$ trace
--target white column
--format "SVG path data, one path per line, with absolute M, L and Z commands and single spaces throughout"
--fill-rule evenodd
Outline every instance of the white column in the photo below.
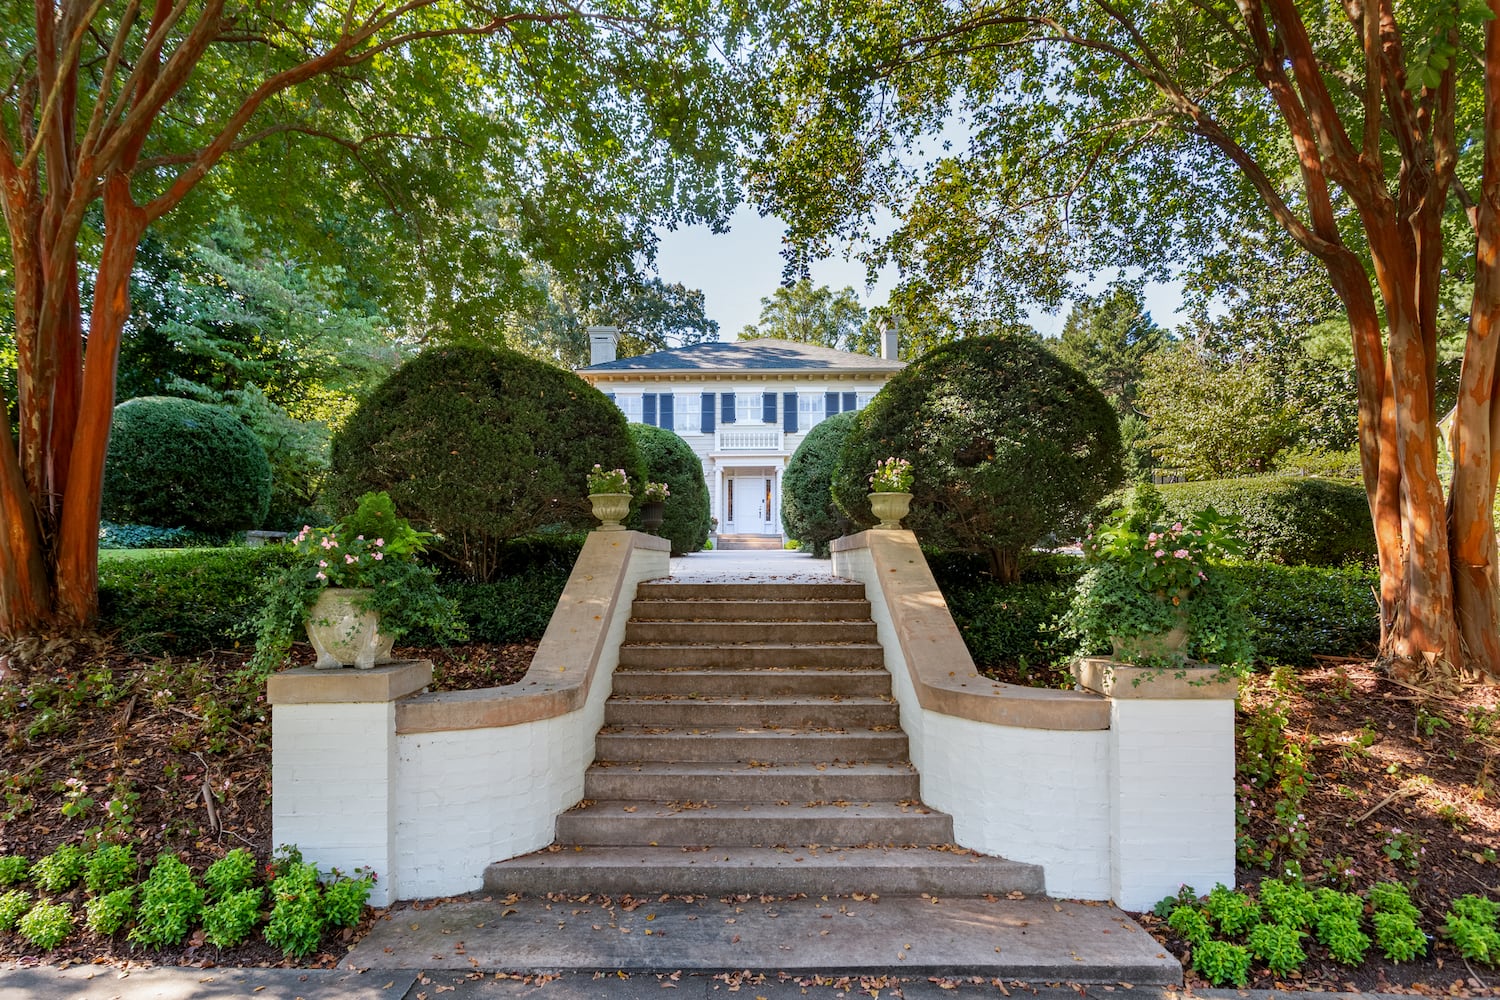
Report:
M 711 506 L 713 510 L 713 516 L 717 518 L 720 531 L 726 530 L 725 518 L 724 485 L 724 469 L 715 461 L 714 487 Z
M 426 661 L 407 661 L 362 671 L 300 669 L 275 673 L 268 680 L 268 700 L 272 705 L 273 843 L 298 846 L 306 860 L 325 873 L 336 867 L 347 874 L 357 867 L 375 870 L 378 877 L 370 903 L 381 907 L 399 897 L 396 873 L 396 759 L 395 700 L 421 690 L 431 681 L 432 665 Z
M 782 530 L 781 520 L 779 513 L 782 500 L 782 469 L 778 466 L 773 469 L 774 486 L 773 484 L 771 519 L 773 530 L 779 534 Z

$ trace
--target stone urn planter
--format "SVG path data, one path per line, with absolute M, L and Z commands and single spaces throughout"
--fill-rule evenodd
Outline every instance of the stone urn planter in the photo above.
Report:
M 321 592 L 309 612 L 306 627 L 309 639 L 317 654 L 316 669 L 333 669 L 348 666 L 364 669 L 392 661 L 393 638 L 380 634 L 378 613 L 361 608 L 356 602 L 370 592 L 363 589 L 329 588 Z
M 628 514 L 632 495 L 628 493 L 592 493 L 588 495 L 592 505 L 594 517 L 602 523 L 598 530 L 609 531 L 624 530 L 622 522 Z
M 1188 640 L 1187 624 L 1181 622 L 1166 632 L 1132 637 L 1110 636 L 1115 660 L 1134 662 L 1145 662 L 1159 660 L 1185 660 Z
M 642 503 L 640 510 L 641 516 L 641 526 L 642 530 L 655 535 L 663 523 L 665 501 L 649 501 Z
M 871 492 L 868 496 L 872 512 L 879 522 L 875 527 L 884 530 L 896 530 L 901 528 L 901 520 L 908 514 L 913 494 L 906 492 Z

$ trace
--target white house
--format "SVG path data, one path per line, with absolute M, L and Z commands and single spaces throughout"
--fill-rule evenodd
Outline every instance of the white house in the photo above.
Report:
M 828 415 L 862 409 L 904 364 L 896 359 L 896 332 L 883 334 L 881 358 L 782 340 L 765 338 L 722 343 L 706 343 L 622 359 L 616 358 L 617 330 L 613 327 L 590 327 L 590 365 L 577 373 L 609 396 L 630 420 L 670 429 L 686 439 L 702 461 L 720 533 L 781 536 L 781 477 L 788 461 L 809 430 Z

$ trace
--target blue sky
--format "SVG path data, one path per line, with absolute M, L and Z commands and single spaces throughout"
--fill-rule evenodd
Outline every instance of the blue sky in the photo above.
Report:
M 704 291 L 708 317 L 719 322 L 721 340 L 731 340 L 746 325 L 759 319 L 760 299 L 771 295 L 781 280 L 782 259 L 779 253 L 782 227 L 778 219 L 761 217 L 752 209 L 743 206 L 733 217 L 729 234 L 715 235 L 703 226 L 662 233 L 656 262 L 662 279 Z M 813 282 L 837 288 L 852 286 L 866 308 L 884 303 L 893 280 L 885 274 L 873 289 L 866 291 L 863 264 L 834 258 L 813 266 Z M 1157 324 L 1171 329 L 1186 318 L 1175 313 L 1181 302 L 1181 286 L 1173 284 L 1148 284 L 1145 290 L 1146 306 Z M 1039 314 L 1032 317 L 1032 324 L 1045 335 L 1059 334 L 1066 314 L 1065 310 L 1053 316 Z

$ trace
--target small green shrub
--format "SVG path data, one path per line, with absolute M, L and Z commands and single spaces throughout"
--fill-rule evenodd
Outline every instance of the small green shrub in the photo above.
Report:
M 1443 933 L 1465 959 L 1500 966 L 1500 903 L 1475 895 L 1468 895 L 1453 901 L 1445 919 Z
M 1251 928 L 1247 940 L 1248 948 L 1254 956 L 1264 962 L 1273 973 L 1280 976 L 1287 976 L 1297 971 L 1307 958 L 1300 944 L 1303 933 L 1296 928 L 1275 923 L 1263 923 Z
M 293 861 L 284 865 L 284 872 L 271 883 L 270 890 L 274 903 L 271 915 L 263 931 L 265 940 L 289 958 L 300 958 L 315 950 L 323 932 L 323 914 L 318 891 L 318 873 L 316 867 L 309 864 Z
M 17 884 L 26 880 L 30 871 L 30 862 L 22 855 L 7 855 L 0 858 L 0 886 Z
M 104 895 L 134 884 L 137 878 L 138 864 L 133 845 L 107 845 L 97 849 L 88 859 L 84 876 L 85 883 L 90 893 Z
M 246 889 L 253 883 L 256 873 L 256 863 L 254 857 L 243 848 L 235 848 L 223 857 L 212 863 L 204 873 L 202 881 L 210 900 L 218 900 Z
M 1172 911 L 1167 924 L 1184 940 L 1196 947 L 1206 943 L 1212 938 L 1212 930 L 1207 920 L 1200 911 L 1191 906 L 1179 905 Z
M 1370 944 L 1370 939 L 1360 928 L 1358 918 L 1340 913 L 1329 913 L 1319 917 L 1316 926 L 1316 935 L 1319 942 L 1325 946 L 1336 961 L 1349 966 L 1357 966 L 1363 963 Z
M 1311 926 L 1316 918 L 1317 910 L 1314 894 L 1299 883 L 1290 883 L 1275 879 L 1266 879 L 1259 884 L 1258 891 L 1261 903 L 1267 915 L 1277 924 L 1297 929 L 1305 929 Z
M 686 441 L 673 431 L 644 424 L 629 424 L 629 430 L 640 452 L 647 481 L 664 482 L 669 490 L 658 535 L 670 541 L 672 556 L 700 551 L 710 531 L 710 500 L 701 460 Z M 641 519 L 638 507 L 626 525 L 637 528 Z
M 106 936 L 113 935 L 125 927 L 135 915 L 134 899 L 136 888 L 132 886 L 113 890 L 90 899 L 85 905 L 86 925 L 91 931 Z
M 203 915 L 204 936 L 208 943 L 221 948 L 234 947 L 247 939 L 259 923 L 263 892 L 258 886 L 228 891 L 221 895 L 218 901 L 204 910 Z
M 1194 511 L 1209 505 L 1221 513 L 1241 516 L 1247 558 L 1287 564 L 1334 566 L 1353 560 L 1369 562 L 1375 558 L 1375 542 L 1366 493 L 1362 484 L 1330 479 L 1249 478 L 1166 484 L 1159 486 L 1167 516 L 1183 520 Z
M 351 878 L 340 877 L 340 873 L 335 870 L 333 879 L 323 887 L 322 911 L 325 924 L 334 927 L 351 927 L 358 923 L 374 884 L 373 878 L 366 876 Z
M 1261 918 L 1261 908 L 1251 897 L 1218 884 L 1204 901 L 1204 908 L 1218 926 L 1221 932 L 1227 936 L 1238 936 L 1258 924 Z
M 87 854 L 77 845 L 61 845 L 50 855 L 38 860 L 32 868 L 31 877 L 44 893 L 60 893 L 69 890 L 83 878 L 87 862 Z
M 1314 896 L 1317 918 L 1321 920 L 1329 916 L 1342 916 L 1358 921 L 1364 911 L 1364 903 L 1358 895 L 1323 887 L 1315 891 Z
M 104 564 L 100 568 L 100 615 L 105 624 L 117 632 L 120 643 L 133 652 L 151 655 L 194 655 L 214 649 L 232 648 L 253 634 L 253 625 L 262 607 L 256 581 L 291 563 L 291 552 L 278 546 L 175 552 Z
M 175 856 L 163 855 L 155 864 L 142 886 L 137 922 L 129 937 L 131 941 L 155 948 L 174 946 L 185 938 L 203 908 L 203 890 L 196 883 L 189 868 Z
M 1369 901 L 1376 911 L 1408 916 L 1413 921 L 1419 920 L 1421 916 L 1420 910 L 1412 903 L 1407 887 L 1398 883 L 1382 883 L 1371 886 L 1368 892 Z
M 102 510 L 111 521 L 185 528 L 210 533 L 225 533 L 258 527 L 268 512 L 273 477 L 265 450 L 252 433 L 227 409 L 187 399 L 167 397 L 139 397 L 115 407 L 105 465 Z
M 1192 960 L 1194 969 L 1214 986 L 1232 985 L 1242 987 L 1248 983 L 1251 956 L 1244 946 L 1222 941 L 1211 940 L 1193 949 Z
M 1387 959 L 1398 963 L 1411 960 L 1426 953 L 1425 936 L 1414 919 L 1403 913 L 1377 912 L 1372 915 L 1376 942 Z
M 31 894 L 23 890 L 12 890 L 0 895 L 0 931 L 10 931 L 15 929 L 19 921 L 31 908 L 32 900 Z
M 815 558 L 827 558 L 831 540 L 856 531 L 858 527 L 834 505 L 831 493 L 831 482 L 845 439 L 853 425 L 855 413 L 847 412 L 828 417 L 811 428 L 789 460 L 782 478 L 782 525 L 787 534 L 810 547 Z
M 44 899 L 38 903 L 18 921 L 18 930 L 27 941 L 44 950 L 51 950 L 64 941 L 73 931 L 72 909 L 68 904 L 53 904 Z

